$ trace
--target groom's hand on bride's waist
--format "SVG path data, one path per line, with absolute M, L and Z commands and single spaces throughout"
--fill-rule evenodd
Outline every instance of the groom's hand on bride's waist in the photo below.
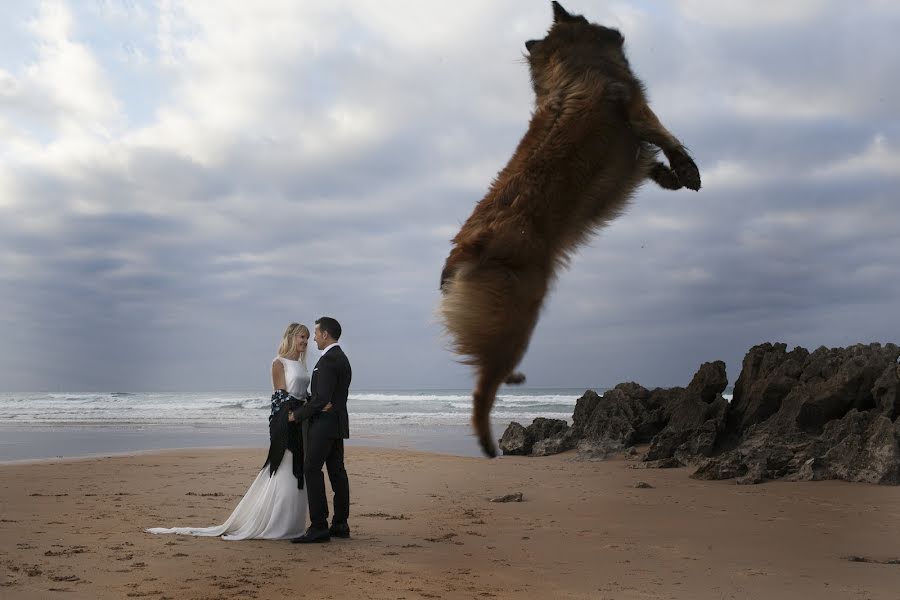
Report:
M 293 411 L 289 411 L 288 414 L 288 421 L 291 422 L 295 422 L 298 420 L 295 416 Z M 322 410 L 321 412 L 328 412 L 330 411 L 332 407 L 332 403 L 329 402 Z

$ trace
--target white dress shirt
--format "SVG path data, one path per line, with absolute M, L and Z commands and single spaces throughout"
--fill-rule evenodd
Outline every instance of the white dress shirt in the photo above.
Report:
M 332 348 L 339 345 L 337 342 L 336 342 L 329 345 L 323 349 L 320 358 L 323 356 Z

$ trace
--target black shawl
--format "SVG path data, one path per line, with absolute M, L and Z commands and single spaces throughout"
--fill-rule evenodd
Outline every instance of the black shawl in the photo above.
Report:
M 270 470 L 270 477 L 275 473 L 281 463 L 286 449 L 292 452 L 293 461 L 292 470 L 297 479 L 299 488 L 303 490 L 303 450 L 301 424 L 299 420 L 292 422 L 288 421 L 288 412 L 299 408 L 303 402 L 293 398 L 282 404 L 270 420 L 269 426 L 270 434 L 270 444 L 267 459 L 263 467 L 268 465 Z

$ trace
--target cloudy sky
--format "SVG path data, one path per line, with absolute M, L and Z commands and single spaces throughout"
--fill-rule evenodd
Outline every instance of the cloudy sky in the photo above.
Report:
M 440 271 L 452 237 L 524 134 L 533 104 L 522 43 L 544 34 L 552 18 L 549 0 L 464 0 L 194 1 L 82 0 L 2 3 L 0 7 L 0 391 L 266 390 L 270 360 L 286 324 L 332 314 L 342 322 L 356 389 L 470 387 L 469 370 L 453 362 L 434 316 Z M 893 1 L 741 0 L 606 1 L 570 0 L 566 8 L 622 30 L 631 62 L 662 121 L 690 148 L 703 174 L 700 193 L 642 187 L 628 213 L 596 236 L 558 280 L 522 366 L 532 387 L 608 386 L 631 379 L 648 386 L 685 385 L 702 361 L 725 359 L 733 383 L 747 348 L 767 340 L 811 347 L 900 340 L 900 51 L 900 5 Z

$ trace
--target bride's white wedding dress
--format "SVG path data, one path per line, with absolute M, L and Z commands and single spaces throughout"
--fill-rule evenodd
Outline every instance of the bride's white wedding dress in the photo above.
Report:
M 222 525 L 202 528 L 188 527 L 162 528 L 150 528 L 145 531 L 154 534 L 175 534 L 199 536 L 221 536 L 226 540 L 263 539 L 290 539 L 302 535 L 306 529 L 307 515 L 307 497 L 306 488 L 298 489 L 298 480 L 292 469 L 293 457 L 291 450 L 285 449 L 281 462 L 274 474 L 270 475 L 269 464 L 263 467 L 250 487 L 233 512 Z M 277 357 L 284 365 L 287 390 L 293 397 L 304 398 L 310 379 L 306 368 L 301 362 Z

